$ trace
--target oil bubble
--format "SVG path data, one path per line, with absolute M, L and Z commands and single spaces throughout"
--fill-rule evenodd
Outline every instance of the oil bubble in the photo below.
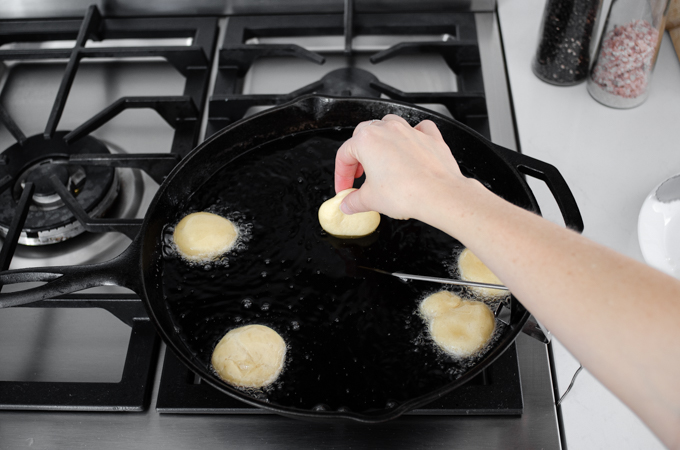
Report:
M 269 303 L 263 303 L 261 307 L 261 310 L 264 311 L 268 311 L 270 307 Z
M 248 298 L 242 300 L 242 304 L 244 308 L 249 309 L 252 305 L 252 300 Z
M 295 329 L 296 331 L 300 329 L 300 325 L 297 321 L 293 321 L 292 320 L 291 325 L 294 331 Z

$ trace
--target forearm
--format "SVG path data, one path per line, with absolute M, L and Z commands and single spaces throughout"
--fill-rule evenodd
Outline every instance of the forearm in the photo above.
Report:
M 336 157 L 335 190 L 347 189 L 365 169 L 366 179 L 361 188 L 345 197 L 341 208 L 347 214 L 375 210 L 396 219 L 413 217 L 438 228 L 456 238 L 473 251 L 510 289 L 513 294 L 566 345 L 583 364 L 610 389 L 634 410 L 669 447 L 680 448 L 680 390 L 677 386 L 680 375 L 680 325 L 680 281 L 676 280 L 517 207 L 494 195 L 476 181 L 463 176 L 439 130 L 432 122 L 424 121 L 413 127 L 400 117 L 389 115 L 382 119 L 362 123 L 357 126 L 352 137 L 341 146 Z
M 677 431 L 680 427 L 680 395 L 676 384 L 680 373 L 680 355 L 676 343 L 680 338 L 680 282 L 634 260 L 630 259 L 506 202 L 488 191 L 473 180 L 458 180 L 441 187 L 431 199 L 419 207 L 419 218 L 454 236 L 481 258 L 499 277 L 522 303 L 600 380 L 635 411 L 670 447 L 680 445 Z

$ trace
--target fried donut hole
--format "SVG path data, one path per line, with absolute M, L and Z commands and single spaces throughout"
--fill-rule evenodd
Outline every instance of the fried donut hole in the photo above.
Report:
M 250 388 L 260 388 L 271 384 L 277 379 L 281 372 L 285 361 L 286 345 L 282 337 L 275 331 L 267 326 L 259 325 L 249 325 L 230 330 L 219 342 L 212 353 L 211 362 L 213 367 L 221 379 L 234 386 Z
M 461 253 L 458 258 L 458 266 L 461 279 L 467 281 L 472 281 L 491 284 L 502 284 L 501 280 L 474 254 L 470 250 L 466 248 Z M 508 291 L 499 289 L 475 287 L 468 287 L 475 293 L 480 296 L 487 298 L 496 298 L 508 296 Z
M 431 295 L 420 304 L 420 313 L 428 323 L 429 333 L 436 344 L 447 353 L 460 358 L 471 356 L 483 348 L 489 341 L 495 328 L 495 317 L 487 305 L 481 302 L 464 300 L 449 291 L 444 290 Z
M 174 241 L 181 255 L 188 260 L 197 261 L 213 260 L 230 250 L 236 241 L 239 235 L 237 227 L 229 220 L 216 214 L 205 212 L 197 212 L 185 216 L 177 225 L 173 234 Z

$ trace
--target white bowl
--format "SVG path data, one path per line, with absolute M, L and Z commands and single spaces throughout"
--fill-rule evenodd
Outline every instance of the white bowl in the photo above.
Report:
M 680 173 L 662 182 L 648 195 L 643 204 L 638 218 L 638 238 L 641 251 L 646 262 L 650 265 L 680 280 Z

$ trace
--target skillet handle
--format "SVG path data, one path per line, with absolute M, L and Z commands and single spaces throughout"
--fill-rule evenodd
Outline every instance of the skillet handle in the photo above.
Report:
M 553 195 L 559 207 L 567 227 L 581 233 L 584 227 L 582 217 L 572 193 L 560 172 L 552 165 L 517 152 L 494 144 L 494 149 L 521 173 L 544 181 Z M 545 344 L 551 341 L 552 335 L 547 329 L 531 316 L 525 325 L 522 331 L 533 338 Z
M 128 288 L 141 295 L 141 282 L 139 270 L 139 263 L 141 244 L 139 237 L 131 243 L 129 247 L 118 256 L 108 261 L 98 264 L 74 266 L 62 266 L 11 270 L 0 272 L 0 285 L 6 285 L 27 282 L 47 282 L 42 285 L 21 291 L 0 294 L 0 308 L 4 308 L 22 305 L 43 300 L 93 287 L 114 285 Z
M 494 148 L 505 160 L 511 164 L 521 173 L 541 180 L 547 185 L 556 201 L 564 220 L 566 226 L 571 229 L 578 232 L 582 232 L 584 227 L 582 217 L 574 197 L 566 182 L 559 171 L 553 166 L 547 163 L 533 158 L 515 151 L 493 144 Z

